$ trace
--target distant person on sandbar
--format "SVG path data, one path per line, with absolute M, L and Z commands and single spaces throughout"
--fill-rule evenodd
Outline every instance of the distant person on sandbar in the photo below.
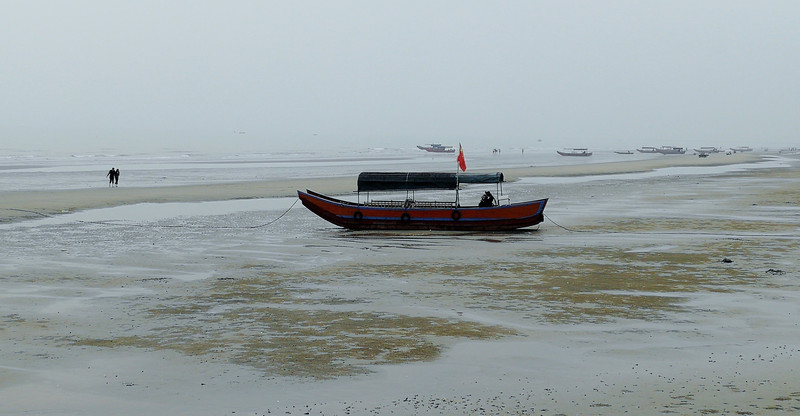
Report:
M 479 207 L 492 207 L 494 204 L 494 198 L 490 191 L 486 191 L 484 195 L 482 197 L 480 202 L 479 203 Z
M 115 186 L 118 186 L 118 182 L 120 174 L 120 170 L 118 168 L 115 170 L 114 179 Z
M 117 176 L 116 170 L 112 167 L 107 174 L 107 176 L 109 179 L 109 187 L 113 186 L 115 182 L 115 179 Z

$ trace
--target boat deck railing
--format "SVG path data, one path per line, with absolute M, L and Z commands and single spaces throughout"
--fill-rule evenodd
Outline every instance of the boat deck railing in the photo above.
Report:
M 365 204 L 372 207 L 391 208 L 456 208 L 456 202 L 442 201 L 423 201 L 401 200 L 371 200 Z

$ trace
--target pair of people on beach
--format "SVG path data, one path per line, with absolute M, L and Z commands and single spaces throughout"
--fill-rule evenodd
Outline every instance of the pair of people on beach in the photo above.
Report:
M 120 170 L 112 167 L 107 174 L 107 176 L 109 179 L 109 187 L 114 186 L 118 186 L 118 182 L 120 173 Z

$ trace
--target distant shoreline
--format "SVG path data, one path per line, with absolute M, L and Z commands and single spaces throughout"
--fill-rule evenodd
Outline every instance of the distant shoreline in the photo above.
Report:
M 764 160 L 761 154 L 747 153 L 739 153 L 731 155 L 718 155 L 706 158 L 700 158 L 694 155 L 671 155 L 653 159 L 596 163 L 581 165 L 566 165 L 503 169 L 505 180 L 510 181 L 526 177 L 570 177 L 596 175 L 603 175 L 646 172 L 669 167 L 687 167 L 720 166 L 759 162 Z
M 63 190 L 0 192 L 0 224 L 91 209 L 143 203 L 192 202 L 285 197 L 295 196 L 297 190 L 311 189 L 330 194 L 346 194 L 356 190 L 356 176 L 248 181 L 225 183 L 156 187 L 129 187 L 109 188 L 105 187 Z M 507 182 L 526 177 L 568 177 L 645 172 L 661 168 L 685 166 L 717 166 L 759 162 L 764 159 L 760 154 L 740 153 L 732 155 L 718 155 L 707 158 L 699 158 L 693 155 L 669 156 L 655 159 L 575 165 L 549 166 L 501 169 Z

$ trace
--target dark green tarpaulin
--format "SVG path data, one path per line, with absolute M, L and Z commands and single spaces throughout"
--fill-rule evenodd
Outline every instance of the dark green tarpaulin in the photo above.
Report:
M 358 192 L 409 190 L 438 189 L 456 189 L 457 183 L 498 183 L 503 182 L 503 174 L 499 172 L 491 174 L 463 174 L 432 172 L 362 172 L 358 177 Z

